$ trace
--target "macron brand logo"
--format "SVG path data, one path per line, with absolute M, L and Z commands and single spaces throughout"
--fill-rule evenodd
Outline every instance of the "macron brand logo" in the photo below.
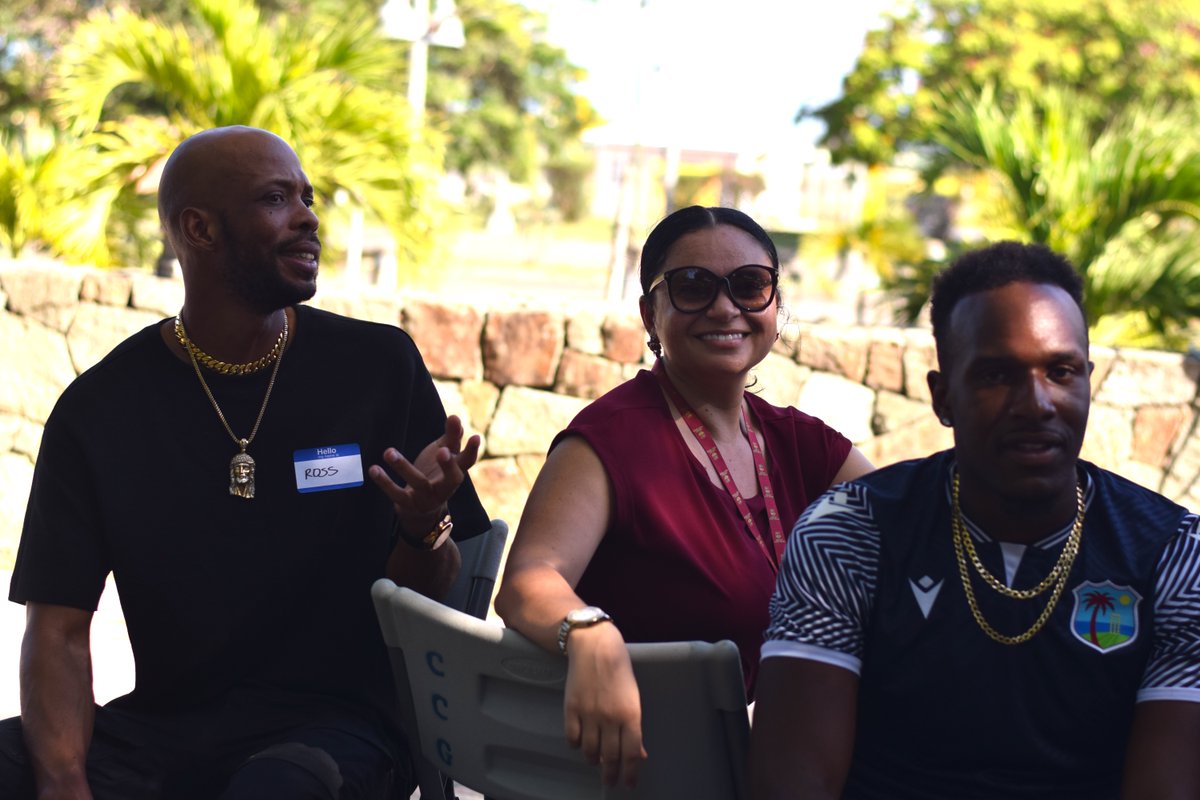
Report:
M 940 580 L 935 583 L 932 578 L 927 575 L 916 581 L 910 580 L 910 585 L 917 603 L 924 617 L 928 619 L 933 604 L 944 582 Z

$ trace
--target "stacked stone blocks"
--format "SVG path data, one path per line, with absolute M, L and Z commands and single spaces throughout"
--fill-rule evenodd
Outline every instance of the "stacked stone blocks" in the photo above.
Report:
M 490 514 L 516 523 L 552 438 L 588 402 L 651 364 L 637 309 L 594 304 L 571 307 L 474 306 L 429 296 L 388 296 L 350 291 L 327 279 L 312 304 L 351 316 L 397 325 L 408 331 L 420 348 L 449 413 L 460 414 L 469 432 L 484 436 L 482 459 L 471 472 Z M 12 564 L 42 427 L 56 399 L 66 385 L 128 335 L 179 310 L 183 294 L 180 282 L 133 271 L 68 268 L 50 263 L 13 263 L 0 269 L 0 565 Z M 953 445 L 951 433 L 939 424 L 930 408 L 926 375 L 937 363 L 929 330 L 839 326 L 789 321 L 773 351 L 753 374 L 751 389 L 777 404 L 795 405 L 845 432 L 878 466 Z M 1197 364 L 1180 354 L 1094 347 L 1093 407 L 1083 456 L 1192 507 L 1200 509 L 1200 438 L 1197 434 Z

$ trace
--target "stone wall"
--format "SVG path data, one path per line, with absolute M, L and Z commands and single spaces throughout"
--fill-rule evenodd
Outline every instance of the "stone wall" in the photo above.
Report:
M 414 336 L 449 411 L 461 415 L 469 431 L 484 435 L 483 459 L 471 472 L 490 515 L 516 523 L 551 438 L 589 401 L 649 364 L 637 309 L 602 306 L 472 307 L 443 299 L 352 294 L 326 282 L 312 304 L 351 316 L 400 325 Z M 182 302 L 182 283 L 138 272 L 93 270 L 25 263 L 0 266 L 0 547 L 0 568 L 11 566 L 44 422 L 63 387 L 121 340 L 155 320 L 176 313 Z M 857 328 L 791 322 L 774 350 L 756 371 L 754 389 L 773 403 L 795 405 L 846 433 L 878 466 L 951 446 L 950 434 L 932 415 L 924 374 L 935 364 L 932 340 L 927 329 Z M 1197 433 L 1197 365 L 1180 354 L 1094 348 L 1093 405 L 1083 456 L 1195 508 L 1200 508 L 1200 437 Z

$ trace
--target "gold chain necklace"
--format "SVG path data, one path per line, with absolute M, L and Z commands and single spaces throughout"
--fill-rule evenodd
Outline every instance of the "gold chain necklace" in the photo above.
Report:
M 255 495 L 255 461 L 246 451 L 258 431 L 274 386 L 281 362 L 283 349 L 288 337 L 288 327 L 287 316 L 285 310 L 284 325 L 279 342 L 275 347 L 274 365 L 265 394 L 252 430 L 246 438 L 238 438 L 232 430 L 226 418 L 204 378 L 197 357 L 197 348 L 186 338 L 180 317 L 176 316 L 176 329 L 189 355 L 191 363 L 205 393 L 227 433 L 239 448 L 239 452 L 231 459 L 229 467 L 229 493 L 234 496 L 252 499 Z
M 273 347 L 266 355 L 253 361 L 241 364 L 234 364 L 221 361 L 206 353 L 187 337 L 180 315 L 175 320 L 174 331 L 176 338 L 192 357 L 207 368 L 224 375 L 247 375 L 255 373 L 263 369 L 279 358 L 286 340 L 286 325 Z
M 1077 511 L 1074 524 L 1058 560 L 1048 576 L 1035 587 L 1025 590 L 1014 590 L 997 580 L 984 566 L 978 556 L 963 520 L 959 503 L 959 476 L 956 471 L 953 479 L 952 498 L 952 537 L 959 571 L 968 605 L 977 624 L 992 639 L 1002 644 L 1015 645 L 1028 641 L 1045 625 L 1060 599 L 1079 549 L 1085 515 L 1083 492 L 1081 485 L 1077 482 L 1076 489 Z M 1003 635 L 987 622 L 982 613 L 974 593 L 968 568 L 968 553 L 971 564 L 985 582 L 1002 595 L 1015 599 L 1032 599 L 1053 585 L 1053 589 L 1044 609 L 1028 630 L 1016 636 Z

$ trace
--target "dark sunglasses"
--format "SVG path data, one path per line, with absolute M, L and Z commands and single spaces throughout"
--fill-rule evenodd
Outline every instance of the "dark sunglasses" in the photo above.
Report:
M 759 265 L 743 265 L 722 277 L 703 267 L 682 267 L 665 271 L 652 281 L 647 292 L 648 295 L 661 283 L 666 282 L 669 299 L 673 307 L 681 313 L 699 313 L 705 311 L 714 303 L 723 284 L 734 305 L 745 312 L 761 312 L 770 305 L 776 294 L 778 279 L 778 269 Z

